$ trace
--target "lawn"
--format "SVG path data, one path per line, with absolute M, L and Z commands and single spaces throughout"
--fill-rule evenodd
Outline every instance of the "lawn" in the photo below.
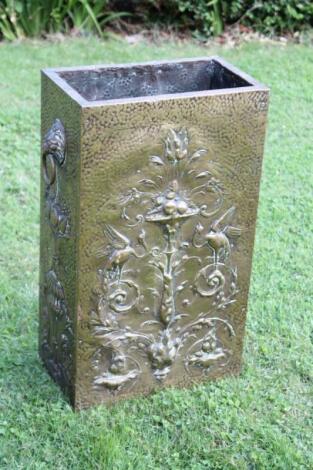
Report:
M 247 43 L 235 49 L 169 43 L 128 45 L 121 40 L 71 39 L 59 43 L 33 42 L 0 45 L 0 228 L 0 469 L 144 470 L 257 469 L 313 469 L 313 323 L 312 318 L 313 270 L 312 253 L 313 193 L 313 51 L 309 46 Z M 46 67 L 111 62 L 123 62 L 202 55 L 219 54 L 269 86 L 272 91 L 257 230 L 243 366 L 241 376 L 197 386 L 190 390 L 166 390 L 149 397 L 130 400 L 108 409 L 103 406 L 75 414 L 41 365 L 37 352 L 39 202 L 39 182 L 40 68 Z

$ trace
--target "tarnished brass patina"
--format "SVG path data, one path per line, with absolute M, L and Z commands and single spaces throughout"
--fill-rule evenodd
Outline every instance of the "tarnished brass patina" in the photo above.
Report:
M 125 397 L 148 393 L 165 386 L 182 386 L 238 372 L 240 368 L 268 102 L 268 89 L 217 57 L 189 60 L 131 65 L 45 70 L 42 75 L 42 137 L 40 307 L 40 354 L 49 372 L 65 391 L 76 409 L 103 402 L 110 403 Z

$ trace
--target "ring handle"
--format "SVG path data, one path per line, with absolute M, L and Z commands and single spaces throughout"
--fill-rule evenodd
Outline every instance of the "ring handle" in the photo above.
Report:
M 64 165 L 65 157 L 65 150 L 66 144 L 65 131 L 64 127 L 62 123 L 59 119 L 55 119 L 52 125 L 45 135 L 43 143 L 43 151 L 42 155 L 43 161 L 43 175 L 46 183 L 50 186 L 55 182 L 56 176 L 56 163 L 60 166 Z

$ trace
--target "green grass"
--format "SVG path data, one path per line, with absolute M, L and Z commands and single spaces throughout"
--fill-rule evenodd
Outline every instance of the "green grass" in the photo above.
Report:
M 119 40 L 101 42 L 95 39 L 81 39 L 55 43 L 34 42 L 0 45 L 0 291 L 0 469 L 83 469 L 189 470 L 212 469 L 313 469 L 313 377 L 312 364 L 313 342 L 312 306 L 313 184 L 313 66 L 312 49 L 306 46 L 286 46 L 248 43 L 236 49 L 201 48 L 193 44 L 129 45 Z M 39 207 L 39 165 L 40 67 L 110 62 L 119 62 L 203 55 L 218 53 L 271 87 L 271 104 L 260 203 L 242 376 L 195 387 L 191 390 L 167 390 L 147 398 L 127 401 L 109 409 L 101 407 L 75 414 L 41 365 L 37 353 L 37 322 Z

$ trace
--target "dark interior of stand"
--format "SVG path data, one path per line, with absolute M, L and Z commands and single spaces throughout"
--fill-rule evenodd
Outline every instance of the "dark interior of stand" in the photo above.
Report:
M 107 100 L 181 93 L 215 90 L 252 86 L 249 82 L 214 60 L 199 60 L 197 61 L 130 66 L 120 67 L 110 67 L 75 70 L 58 72 L 61 77 L 86 100 L 91 101 Z

